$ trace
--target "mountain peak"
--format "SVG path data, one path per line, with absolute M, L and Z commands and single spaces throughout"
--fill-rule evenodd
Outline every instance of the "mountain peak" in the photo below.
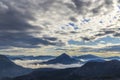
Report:
M 70 56 L 65 53 L 62 54 L 56 58 L 70 58 Z
M 68 55 L 66 53 L 62 53 L 61 55 Z
M 50 60 L 46 62 L 42 62 L 42 64 L 54 64 L 58 63 L 65 64 L 69 64 L 78 63 L 80 61 L 78 60 L 77 60 L 71 57 L 65 53 L 62 54 L 54 59 Z

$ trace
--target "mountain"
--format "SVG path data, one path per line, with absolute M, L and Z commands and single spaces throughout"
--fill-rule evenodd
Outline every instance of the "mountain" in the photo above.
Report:
M 6 56 L 11 60 L 47 60 L 55 58 L 54 56 L 48 56 L 50 55 L 42 56 L 30 56 L 18 55 L 14 56 L 8 55 Z
M 87 55 L 75 56 L 74 57 L 75 59 L 79 59 L 85 62 L 91 61 L 96 62 L 100 62 L 105 61 L 104 58 L 100 57 L 90 54 L 85 54 Z
M 56 63 L 63 64 L 71 64 L 80 62 L 80 61 L 75 59 L 71 57 L 65 53 L 62 54 L 54 59 L 44 62 L 40 63 L 41 64 L 58 64 Z
M 88 78 L 92 78 L 97 77 L 97 78 L 102 77 L 120 77 L 120 61 L 114 60 L 110 61 L 100 62 L 89 62 L 84 65 L 80 68 L 75 70 L 73 73 L 74 75 Z
M 120 80 L 120 61 L 114 60 L 110 61 L 102 62 L 88 62 L 84 65 L 81 67 L 76 68 L 60 69 L 50 69 L 44 70 L 46 69 L 38 70 L 37 70 L 33 72 L 28 75 L 21 76 L 11 79 L 14 80 Z
M 5 56 L 4 55 L 0 55 L 0 79 L 4 77 L 14 77 L 26 74 L 31 72 L 33 70 L 25 68 L 24 68 L 20 66 L 17 65 L 11 61 Z
M 74 58 L 81 59 L 92 59 L 101 58 L 99 57 L 91 54 L 87 54 L 85 55 L 77 56 Z
M 111 60 L 120 60 L 120 56 L 111 56 L 113 57 L 108 57 L 104 59 Z
M 47 55 L 45 56 L 32 56 L 34 57 L 30 59 L 34 60 L 36 59 L 37 60 L 49 60 L 54 58 L 56 57 L 52 56 Z
M 104 62 L 106 61 L 102 58 L 97 58 L 95 59 L 91 59 L 85 62 Z

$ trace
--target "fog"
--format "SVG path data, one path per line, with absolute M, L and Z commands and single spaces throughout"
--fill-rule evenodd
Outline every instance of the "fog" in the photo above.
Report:
M 61 69 L 75 67 L 79 67 L 83 65 L 82 63 L 71 64 L 67 65 L 61 64 L 34 64 L 36 63 L 44 61 L 47 61 L 45 60 L 14 60 L 13 62 L 17 63 L 16 64 L 26 68 L 30 68 L 34 69 L 41 68 L 54 68 Z

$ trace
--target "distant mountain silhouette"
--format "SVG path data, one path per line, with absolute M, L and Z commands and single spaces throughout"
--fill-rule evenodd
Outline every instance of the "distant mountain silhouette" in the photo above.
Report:
M 74 57 L 75 59 L 79 59 L 85 62 L 91 61 L 96 62 L 101 62 L 105 61 L 104 58 L 100 57 L 90 54 L 85 54 L 87 55 L 75 56 Z
M 46 56 L 27 56 L 21 55 L 15 56 L 7 55 L 7 57 L 11 60 L 47 60 L 55 58 L 54 56 L 44 55 Z
M 35 56 L 31 57 L 31 60 L 47 60 L 55 58 L 55 56 L 43 55 L 45 56 Z
M 97 58 L 95 59 L 91 59 L 85 62 L 104 62 L 106 61 L 102 58 Z
M 77 56 L 74 58 L 81 59 L 92 59 L 101 58 L 99 57 L 91 54 L 87 54 L 85 55 Z
M 104 59 L 111 60 L 120 60 L 120 56 L 111 56 L 113 57 L 108 57 Z
M 50 69 L 44 70 L 46 69 L 38 70 L 37 70 L 28 75 L 24 75 L 24 76 L 17 77 L 11 80 L 120 80 L 120 61 L 114 60 L 111 61 L 101 62 L 88 62 L 84 65 L 81 67 L 76 68 L 60 69 Z
M 4 77 L 13 77 L 23 75 L 28 73 L 32 71 L 29 69 L 27 69 L 17 65 L 11 61 L 5 56 L 4 55 L 0 55 L 0 79 Z
M 41 64 L 58 64 L 56 63 L 63 64 L 71 64 L 80 62 L 80 61 L 75 59 L 71 57 L 65 53 L 62 54 L 54 59 L 44 62 L 40 63 Z

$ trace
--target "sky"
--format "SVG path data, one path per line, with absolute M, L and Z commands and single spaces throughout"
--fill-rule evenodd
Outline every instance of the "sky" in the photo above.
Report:
M 120 51 L 120 0 L 0 0 L 0 54 L 4 54 L 23 55 L 56 55 L 59 53 L 63 52 L 67 52 L 73 55 L 77 55 L 81 52 L 106 52 L 119 53 Z

